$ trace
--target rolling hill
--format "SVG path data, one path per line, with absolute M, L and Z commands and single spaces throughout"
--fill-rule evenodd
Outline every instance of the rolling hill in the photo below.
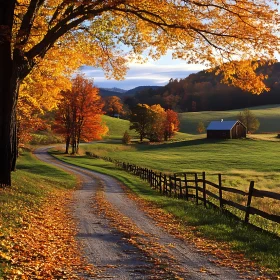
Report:
M 179 138 L 185 139 L 187 135 L 185 137 L 184 133 L 189 134 L 198 134 L 196 130 L 198 122 L 202 121 L 206 128 L 212 120 L 218 120 L 222 119 L 227 120 L 235 120 L 237 116 L 242 109 L 239 110 L 221 111 L 188 112 L 186 113 L 180 113 L 179 116 L 181 124 L 180 127 L 180 132 L 178 135 Z M 260 129 L 255 133 L 276 133 L 280 132 L 280 104 L 276 105 L 269 105 L 265 106 L 253 107 L 249 108 L 256 116 L 260 122 Z M 132 137 L 137 137 L 135 131 L 129 131 L 129 121 L 121 119 L 114 118 L 104 115 L 103 120 L 109 128 L 107 138 L 114 139 L 121 139 L 126 129 Z
M 179 116 L 181 124 L 180 127 L 180 132 L 188 133 L 193 134 L 197 134 L 196 129 L 198 122 L 201 121 L 203 122 L 206 128 L 211 121 L 216 120 L 224 119 L 225 120 L 235 120 L 237 115 L 243 110 L 241 108 L 236 110 L 222 111 L 214 111 L 192 112 L 180 113 Z M 260 122 L 260 126 L 258 131 L 255 133 L 263 133 L 276 132 L 280 131 L 280 105 L 278 104 L 276 105 L 270 105 L 254 107 L 248 108 L 253 112 Z

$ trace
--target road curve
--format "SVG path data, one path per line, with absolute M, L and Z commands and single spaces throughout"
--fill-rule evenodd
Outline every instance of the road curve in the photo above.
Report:
M 129 198 L 123 190 L 120 183 L 112 177 L 65 163 L 56 159 L 47 153 L 48 148 L 39 148 L 34 152 L 37 158 L 47 163 L 60 168 L 77 176 L 81 179 L 82 184 L 81 188 L 75 191 L 75 202 L 71 209 L 78 226 L 76 238 L 81 245 L 81 249 L 88 261 L 101 270 L 98 279 L 168 279 L 155 276 L 156 271 L 152 269 L 152 263 L 148 261 L 146 256 L 136 247 L 132 245 L 124 239 L 122 234 L 112 227 L 108 219 L 97 211 L 94 211 L 92 206 L 93 198 L 102 182 L 105 200 L 120 214 L 128 220 L 133 222 L 141 232 L 145 232 L 145 238 L 156 241 L 176 263 L 180 270 L 180 279 L 224 279 L 235 280 L 247 278 L 248 276 L 256 279 L 257 275 L 244 275 L 231 268 L 216 265 L 214 262 L 214 257 L 207 255 L 201 253 L 191 244 L 175 238 L 166 232 L 161 228 L 137 206 L 135 202 Z

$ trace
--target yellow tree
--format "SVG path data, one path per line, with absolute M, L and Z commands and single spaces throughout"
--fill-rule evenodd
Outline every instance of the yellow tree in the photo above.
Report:
M 150 120 L 149 121 L 149 126 L 148 130 L 147 137 L 150 141 L 159 142 L 163 140 L 164 136 L 165 127 L 166 113 L 162 107 L 158 104 L 157 104 L 150 106 L 149 111 Z
M 103 68 L 107 74 L 118 78 L 122 78 L 126 69 L 125 61 L 132 58 L 138 57 L 144 52 L 156 59 L 170 48 L 175 58 L 180 57 L 191 63 L 202 63 L 212 66 L 223 64 L 224 81 L 255 92 L 262 92 L 265 88 L 261 80 L 265 77 L 256 77 L 254 70 L 258 64 L 273 57 L 279 46 L 277 31 L 279 21 L 277 13 L 272 7 L 276 0 L 246 0 L 240 1 L 210 0 L 110 0 L 106 1 L 96 0 L 10 0 L 0 2 L 0 71 L 0 185 L 11 185 L 10 171 L 15 168 L 16 150 L 16 111 L 19 89 L 20 85 L 25 78 L 40 61 L 47 57 L 52 48 L 71 48 L 75 46 L 76 53 L 83 52 L 87 54 L 88 64 Z M 130 47 L 131 52 L 124 54 L 117 48 L 124 44 Z

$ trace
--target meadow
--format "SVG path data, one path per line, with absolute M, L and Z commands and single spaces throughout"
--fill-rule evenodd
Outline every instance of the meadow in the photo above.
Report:
M 133 164 L 167 174 L 171 174 L 177 172 L 206 172 L 206 179 L 218 184 L 218 174 L 222 174 L 222 182 L 223 186 L 235 188 L 245 191 L 249 189 L 250 181 L 255 181 L 255 189 L 267 190 L 275 192 L 280 192 L 280 174 L 279 159 L 280 153 L 279 144 L 280 140 L 277 136 L 276 132 L 268 134 L 254 134 L 248 135 L 247 139 L 238 139 L 212 140 L 206 139 L 206 134 L 192 134 L 191 122 L 195 125 L 198 120 L 206 121 L 207 117 L 210 120 L 217 118 L 228 116 L 229 120 L 240 111 L 187 113 L 181 114 L 187 121 L 181 125 L 181 131 L 187 127 L 187 133 L 179 132 L 171 141 L 163 143 L 139 143 L 137 138 L 128 145 L 124 145 L 119 141 L 115 140 L 121 138 L 121 132 L 125 124 L 126 120 L 121 120 L 122 127 L 117 125 L 120 120 L 107 118 L 107 122 L 114 122 L 114 141 L 108 139 L 102 143 L 96 143 L 86 144 L 82 146 L 82 154 L 89 153 L 102 157 L 109 157 L 116 160 Z M 275 112 L 280 108 L 277 106 L 265 107 L 251 108 L 257 116 L 262 115 L 266 123 L 270 124 L 269 130 L 274 131 L 277 127 L 276 122 L 280 120 L 280 114 Z M 267 199 L 259 199 L 255 198 L 252 203 L 252 206 L 258 206 L 261 210 L 279 215 L 279 208 L 275 200 Z M 253 216 L 251 220 L 257 225 L 270 230 L 279 234 L 279 226 L 269 222 L 257 216 Z M 246 206 L 246 199 L 239 195 L 230 195 L 227 198 Z M 234 213 L 242 218 L 244 213 L 239 213 L 233 209 Z M 271 121 L 275 118 L 274 122 Z
M 199 172 L 205 171 L 207 176 L 213 176 L 221 172 L 224 184 L 241 189 L 247 189 L 251 180 L 254 180 L 256 188 L 275 190 L 280 190 L 280 172 L 279 159 L 280 155 L 279 142 L 254 140 L 249 139 L 233 140 L 221 140 L 195 139 L 170 143 L 158 144 L 159 145 L 137 144 L 125 145 L 115 142 L 110 142 L 86 144 L 81 147 L 86 152 L 90 152 L 102 157 L 106 156 L 118 160 L 135 164 L 158 171 L 168 173 L 192 171 Z
M 238 115 L 244 109 L 235 109 L 237 110 L 221 111 L 212 111 L 194 112 L 180 113 L 179 115 L 181 124 L 180 127 L 180 132 L 195 134 L 197 134 L 196 127 L 197 129 L 197 124 L 201 121 L 204 123 L 205 129 L 211 121 L 224 119 L 225 120 L 236 120 Z M 260 123 L 260 127 L 256 133 L 271 133 L 271 132 L 275 133 L 280 131 L 280 105 L 267 105 L 265 106 L 253 107 L 249 108 L 252 113 L 256 116 Z

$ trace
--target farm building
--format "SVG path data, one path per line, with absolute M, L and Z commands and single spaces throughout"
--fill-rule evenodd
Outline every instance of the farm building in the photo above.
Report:
M 242 138 L 246 137 L 246 135 L 247 129 L 245 125 L 239 121 L 226 121 L 220 120 L 222 121 L 213 121 L 208 125 L 207 130 L 207 138 L 214 138 L 231 139 Z

